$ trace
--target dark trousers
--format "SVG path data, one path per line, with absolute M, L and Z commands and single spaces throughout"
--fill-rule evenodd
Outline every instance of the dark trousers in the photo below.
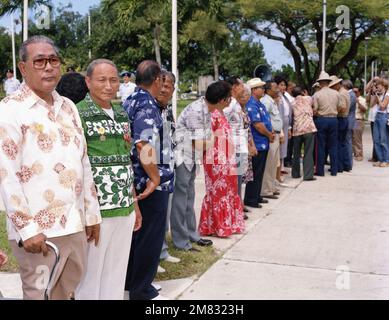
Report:
M 294 141 L 294 136 L 292 136 L 289 140 L 288 138 L 287 156 L 288 157 L 284 158 L 284 165 L 285 167 L 289 167 L 292 166 L 293 161 L 293 157 Z
M 352 130 L 349 125 L 346 134 L 346 151 L 344 159 L 344 166 L 343 170 L 347 171 L 351 171 L 353 167 L 353 163 L 352 144 L 352 140 L 353 130 Z
M 375 161 L 377 161 L 377 156 L 376 152 L 375 147 L 373 136 L 374 126 L 374 122 L 370 122 L 371 132 L 373 143 L 372 159 Z
M 252 158 L 253 174 L 253 181 L 248 182 L 246 185 L 244 200 L 245 205 L 257 206 L 262 199 L 260 195 L 261 194 L 261 190 L 263 178 L 266 162 L 268 151 L 258 151 L 258 154 Z
M 326 145 L 328 146 L 331 165 L 331 175 L 335 176 L 338 171 L 338 119 L 334 117 L 317 117 L 315 121 L 316 127 L 318 131 L 317 136 L 316 169 L 316 175 L 320 176 L 324 176 L 325 150 Z
M 165 233 L 166 222 L 169 193 L 166 191 L 160 191 L 156 190 L 147 198 L 138 202 L 140 210 L 142 214 L 142 225 L 141 229 L 133 234 L 125 287 L 129 292 L 130 300 L 149 300 L 159 295 L 158 292 L 151 284 L 156 275 L 161 251 Z
M 300 168 L 301 148 L 304 143 L 304 153 L 303 164 L 304 180 L 308 180 L 313 178 L 314 172 L 314 133 L 308 133 L 303 135 L 298 136 L 294 136 L 294 146 L 293 144 L 294 150 L 293 156 L 292 177 L 295 178 L 300 178 Z
M 338 120 L 338 172 L 343 172 L 343 170 L 348 170 L 346 160 L 347 162 L 347 157 L 348 149 L 347 142 L 348 120 L 346 117 L 339 117 Z

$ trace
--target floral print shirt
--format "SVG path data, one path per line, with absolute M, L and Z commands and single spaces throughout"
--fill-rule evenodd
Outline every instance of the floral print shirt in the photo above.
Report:
M 177 167 L 183 164 L 190 172 L 194 166 L 200 164 L 203 159 L 203 151 L 193 148 L 193 140 L 209 140 L 212 134 L 211 121 L 211 116 L 205 98 L 201 97 L 190 104 L 183 110 L 177 120 L 175 136 L 176 147 L 175 152 L 176 165 Z
M 43 232 L 48 238 L 67 235 L 83 231 L 85 226 L 94 225 L 101 222 L 101 218 L 97 196 L 80 119 L 76 106 L 68 99 L 60 96 L 55 90 L 52 94 L 55 103 L 51 107 L 33 92 L 25 83 L 20 90 L 2 100 L 0 104 L 0 191 L 8 215 L 9 239 L 20 239 L 25 240 Z
M 293 136 L 298 136 L 310 133 L 313 133 L 317 131 L 316 127 L 313 120 L 313 101 L 311 97 L 307 96 L 298 96 L 292 104 L 293 112 Z
M 130 126 L 131 136 L 133 143 L 131 150 L 131 159 L 134 171 L 134 181 L 135 187 L 138 192 L 142 192 L 145 188 L 149 177 L 143 168 L 138 155 L 136 144 L 143 141 L 148 143 L 156 150 L 157 158 L 157 164 L 160 176 L 160 185 L 157 189 L 163 191 L 167 191 L 172 192 L 172 181 L 174 177 L 174 158 L 172 140 L 170 136 L 170 130 L 169 126 L 164 126 L 160 107 L 154 98 L 144 89 L 137 87 L 134 92 L 125 102 L 123 106 L 128 115 Z

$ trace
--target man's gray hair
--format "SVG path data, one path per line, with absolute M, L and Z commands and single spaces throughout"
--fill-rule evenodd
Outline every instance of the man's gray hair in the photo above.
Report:
M 45 36 L 39 35 L 35 36 L 33 36 L 29 38 L 25 41 L 22 44 L 19 50 L 19 58 L 20 60 L 25 62 L 28 58 L 28 54 L 27 50 L 29 45 L 37 43 L 46 43 L 52 46 L 57 56 L 58 55 L 59 57 L 59 50 L 55 45 L 52 39 L 49 38 Z
M 118 70 L 117 67 L 111 60 L 107 59 L 100 58 L 102 59 L 98 59 L 94 60 L 88 65 L 86 73 L 86 76 L 91 77 L 97 65 L 103 64 L 107 64 L 110 65 L 116 69 L 116 70 L 118 74 Z
M 245 82 L 244 86 L 243 84 L 244 92 L 249 95 L 251 95 L 251 90 L 250 85 L 249 87 Z
M 342 82 L 342 86 L 347 89 L 349 90 L 353 89 L 353 84 L 351 80 L 343 80 Z
M 176 81 L 176 79 L 175 75 L 171 72 L 163 69 L 161 73 L 162 76 L 169 79 L 173 84 L 174 85 Z

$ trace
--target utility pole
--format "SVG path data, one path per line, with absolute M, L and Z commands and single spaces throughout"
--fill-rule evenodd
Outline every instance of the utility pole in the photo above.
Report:
M 15 37 L 14 32 L 15 34 L 14 19 L 14 15 L 15 14 L 11 13 L 11 34 L 12 48 L 13 66 L 14 77 L 16 78 L 16 58 L 15 41 Z
M 364 94 L 366 93 L 367 77 L 367 41 L 371 39 L 370 37 L 365 37 L 365 53 L 364 70 Z
M 24 0 L 23 13 L 23 41 L 26 41 L 28 37 L 28 0 Z
M 173 114 L 175 119 L 177 119 L 177 100 L 178 82 L 177 61 L 177 52 L 178 48 L 177 43 L 177 0 L 172 0 L 172 73 L 176 76 L 175 90 L 173 94 L 172 103 L 172 108 Z
M 327 2 L 326 0 L 323 0 L 323 25 L 322 48 L 322 71 L 325 71 L 325 67 L 326 49 L 326 28 Z
M 90 48 L 91 31 L 91 19 L 90 12 L 89 10 L 88 17 L 88 30 L 89 44 L 89 48 Z M 91 49 L 89 49 L 89 54 L 88 53 L 89 59 L 90 61 L 92 57 Z

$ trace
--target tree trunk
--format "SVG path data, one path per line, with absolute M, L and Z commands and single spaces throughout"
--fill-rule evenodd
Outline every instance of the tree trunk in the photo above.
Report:
M 213 61 L 214 75 L 215 81 L 218 81 L 219 79 L 219 74 L 218 57 L 218 53 L 216 49 L 214 44 L 212 44 Z
M 160 28 L 158 24 L 157 24 L 154 29 L 153 34 L 153 40 L 155 52 L 156 58 L 157 63 L 161 66 L 161 61 L 160 44 L 160 38 L 159 40 L 160 32 Z

